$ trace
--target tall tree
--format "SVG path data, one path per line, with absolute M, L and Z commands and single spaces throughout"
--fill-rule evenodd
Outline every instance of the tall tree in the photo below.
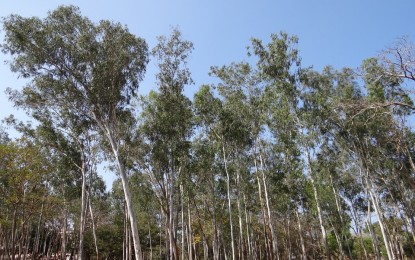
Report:
M 181 184 L 179 180 L 186 170 L 186 164 L 188 160 L 190 145 L 189 139 L 192 132 L 192 118 L 191 101 L 183 93 L 184 87 L 192 83 L 190 72 L 186 65 L 188 57 L 193 49 L 193 43 L 183 40 L 180 32 L 175 28 L 169 38 L 163 36 L 159 38 L 159 42 L 152 52 L 153 56 L 158 60 L 159 71 L 156 76 L 159 89 L 158 93 L 153 91 L 144 102 L 142 132 L 144 138 L 146 163 L 141 162 L 141 167 L 148 173 L 161 207 L 165 220 L 169 247 L 168 254 L 169 259 L 180 259 L 177 242 L 177 217 L 179 204 L 177 200 L 179 196 L 178 188 Z M 182 229 L 182 237 L 185 231 Z
M 59 8 L 52 12 L 43 20 L 35 17 L 27 18 L 16 15 L 11 15 L 4 20 L 5 42 L 2 46 L 3 52 L 11 54 L 14 58 L 10 68 L 22 76 L 31 79 L 30 83 L 21 92 L 14 95 L 15 104 L 22 106 L 28 103 L 37 102 L 39 106 L 50 107 L 50 110 L 65 112 L 71 115 L 78 115 L 89 119 L 100 133 L 103 141 L 108 143 L 109 150 L 122 180 L 133 239 L 136 259 L 142 259 L 141 249 L 133 207 L 121 149 L 124 143 L 125 134 L 128 129 L 127 125 L 133 123 L 131 115 L 132 109 L 129 103 L 132 97 L 136 94 L 139 83 L 143 77 L 148 59 L 147 46 L 144 40 L 133 35 L 124 27 L 117 23 L 106 21 L 95 24 L 81 15 L 78 8 L 71 6 Z

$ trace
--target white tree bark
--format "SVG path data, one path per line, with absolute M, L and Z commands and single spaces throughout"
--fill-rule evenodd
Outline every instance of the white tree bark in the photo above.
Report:
M 234 233 L 233 229 L 232 212 L 231 202 L 230 189 L 230 177 L 227 166 L 227 160 L 225 152 L 225 147 L 223 144 L 222 148 L 223 152 L 223 157 L 225 170 L 227 178 L 227 191 L 228 203 L 229 217 L 230 223 L 231 239 L 232 259 L 233 260 L 235 260 L 235 250 Z
M 317 188 L 314 181 L 312 169 L 311 164 L 311 160 L 308 146 L 306 146 L 305 149 L 306 153 L 306 157 L 309 170 L 309 176 L 311 181 L 314 197 L 316 204 L 319 221 L 322 237 L 322 241 L 324 245 L 325 249 L 326 257 L 331 260 L 330 253 L 327 238 L 326 231 L 324 226 L 323 221 L 319 199 Z
M 86 175 L 84 166 L 84 162 L 82 162 L 81 171 L 82 178 L 81 197 L 81 211 L 80 215 L 79 234 L 79 241 L 78 256 L 78 260 L 82 260 L 83 258 L 84 233 L 86 220 L 86 192 Z

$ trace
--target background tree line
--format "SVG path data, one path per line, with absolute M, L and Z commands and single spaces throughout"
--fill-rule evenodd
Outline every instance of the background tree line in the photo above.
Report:
M 218 83 L 201 86 L 192 99 L 184 94 L 184 88 L 193 84 L 187 61 L 194 45 L 181 37 L 180 31 L 174 29 L 169 37 L 161 36 L 157 45 L 150 51 L 145 40 L 130 33 L 126 27 L 114 22 L 102 21 L 97 24 L 82 16 L 77 7 L 69 6 L 51 11 L 45 19 L 12 15 L 3 19 L 5 36 L 1 49 L 12 56 L 11 69 L 20 76 L 28 79 L 28 84 L 21 90 L 8 89 L 7 93 L 16 106 L 24 109 L 36 121 L 34 125 L 23 123 L 11 116 L 4 121 L 22 134 L 12 140 L 4 129 L 0 136 L 0 256 L 5 259 L 63 258 L 66 254 L 78 259 L 318 259 L 407 259 L 415 256 L 415 194 L 414 133 L 411 125 L 414 109 L 412 88 L 415 80 L 415 53 L 408 39 L 402 38 L 378 57 L 364 60 L 358 70 L 327 67 L 320 72 L 302 65 L 297 45 L 298 39 L 285 33 L 273 34 L 267 43 L 252 38 L 246 61 L 211 67 L 210 74 Z M 151 57 L 158 62 L 157 88 L 145 96 L 139 95 L 138 88 Z M 103 162 L 119 177 L 109 193 L 96 167 Z

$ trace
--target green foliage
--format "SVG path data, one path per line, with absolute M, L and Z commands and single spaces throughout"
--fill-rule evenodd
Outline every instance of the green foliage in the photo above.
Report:
M 409 80 L 412 72 L 405 67 L 385 66 L 385 60 L 374 58 L 363 61 L 359 74 L 348 68 L 337 70 L 329 66 L 320 72 L 301 66 L 297 37 L 283 33 L 271 35 L 268 43 L 252 38 L 247 61 L 212 67 L 209 74 L 216 78 L 216 85 L 202 85 L 191 100 L 183 90 L 194 82 L 187 64 L 193 50 L 193 44 L 183 39 L 179 30 L 173 29 L 170 37 L 162 36 L 151 52 L 157 63 L 157 88 L 139 100 L 140 109 L 132 105 L 149 60 L 149 52 L 144 40 L 131 34 L 125 26 L 109 21 L 92 22 L 72 6 L 63 6 L 47 14 L 45 19 L 12 15 L 3 19 L 5 36 L 2 51 L 12 55 L 11 70 L 30 80 L 22 91 L 7 90 L 16 106 L 26 109 L 36 121 L 36 128 L 10 117 L 6 121 L 25 136 L 12 141 L 4 130 L 0 131 L 0 211 L 0 240 L 23 244 L 25 237 L 30 237 L 29 248 L 34 251 L 34 239 L 42 240 L 44 249 L 60 250 L 64 220 L 68 222 L 68 234 L 76 234 L 80 226 L 80 201 L 82 177 L 88 176 L 88 197 L 95 215 L 87 217 L 85 249 L 87 259 L 95 256 L 95 248 L 91 224 L 96 224 L 100 258 L 122 259 L 127 226 L 126 212 L 131 211 L 130 217 L 138 217 L 137 224 L 144 256 L 179 258 L 182 251 L 186 257 L 199 258 L 230 258 L 231 247 L 235 247 L 239 258 L 255 259 L 264 258 L 302 258 L 356 258 L 373 257 L 377 254 L 374 242 L 378 242 L 381 256 L 387 257 L 387 239 L 396 246 L 390 250 L 408 257 L 413 256 L 414 217 L 414 134 L 406 119 L 414 110 L 411 93 L 404 88 L 404 79 Z M 105 183 L 96 174 L 95 165 L 102 160 L 101 154 L 110 155 L 114 163 L 109 168 L 118 172 L 123 179 L 115 181 L 111 194 L 105 193 Z M 373 237 L 366 231 L 367 219 L 376 219 Z M 76 237 L 69 235 L 67 246 L 74 250 Z M 130 185 L 132 193 L 131 199 L 123 194 L 123 188 Z M 136 208 L 126 210 L 129 200 Z

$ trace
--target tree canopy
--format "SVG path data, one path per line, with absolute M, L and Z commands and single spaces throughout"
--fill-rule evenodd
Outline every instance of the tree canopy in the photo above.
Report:
M 29 82 L 21 89 L 8 89 L 7 94 L 17 107 L 23 108 L 36 123 L 26 124 L 11 116 L 3 121 L 21 133 L 19 138 L 10 138 L 5 127 L 0 128 L 0 258 L 73 259 L 200 259 L 409 259 L 415 257 L 415 135 L 413 126 L 414 45 L 405 37 L 376 57 L 367 58 L 358 69 L 325 67 L 321 72 L 302 65 L 297 37 L 284 32 L 272 34 L 268 41 L 252 38 L 245 60 L 212 67 L 209 72 L 215 83 L 195 86 L 188 65 L 194 46 L 176 28 L 167 36 L 160 36 L 157 44 L 150 52 L 145 40 L 130 33 L 126 26 L 106 20 L 95 23 L 82 15 L 76 6 L 62 6 L 47 15 L 44 19 L 11 15 L 3 19 L 4 38 L 0 49 L 12 57 L 11 70 Z M 140 95 L 139 89 L 151 57 L 157 65 L 155 88 L 146 95 Z M 119 177 L 108 192 L 100 174 L 105 163 L 109 172 Z M 193 97 L 187 96 L 186 88 L 198 88 Z

